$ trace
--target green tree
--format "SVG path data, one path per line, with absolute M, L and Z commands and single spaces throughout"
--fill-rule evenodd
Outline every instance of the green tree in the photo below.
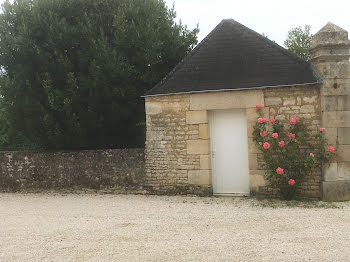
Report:
M 312 38 L 312 34 L 310 33 L 310 29 L 311 29 L 310 25 L 306 25 L 304 28 L 300 27 L 296 27 L 290 30 L 288 33 L 287 39 L 285 40 L 284 44 L 287 49 L 293 53 L 306 61 L 309 61 L 310 57 L 309 51 L 308 50 L 311 44 Z
M 41 148 L 50 150 L 63 149 L 114 148 L 144 146 L 144 102 L 141 96 L 163 78 L 193 47 L 197 42 L 198 29 L 188 30 L 186 26 L 173 20 L 176 16 L 174 8 L 168 9 L 163 0 L 15 0 L 12 4 L 8 1 L 3 4 L 3 11 L 0 17 L 0 63 L 3 73 L 1 81 L 1 105 L 5 111 L 8 125 L 19 134 Z

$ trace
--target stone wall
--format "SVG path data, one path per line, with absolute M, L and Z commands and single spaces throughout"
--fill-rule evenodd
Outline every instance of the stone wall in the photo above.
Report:
M 204 158 L 209 155 L 208 124 L 207 114 L 202 112 L 197 114 L 190 111 L 190 95 L 176 95 L 174 96 L 163 96 L 146 98 L 146 121 L 147 125 L 146 140 L 146 160 L 145 164 L 146 174 L 146 181 L 145 185 L 152 191 L 162 194 L 181 194 L 192 193 L 202 195 L 211 195 L 210 174 L 207 166 L 204 170 Z
M 114 191 L 112 190 L 138 189 L 143 182 L 144 176 L 144 149 L 114 149 L 112 150 L 105 150 L 66 152 L 0 152 L 0 190 L 5 191 L 58 190 L 66 189 L 69 190 L 75 190 L 88 189 Z
M 208 112 L 212 110 L 225 109 L 246 109 L 248 148 L 250 192 L 255 193 L 264 193 L 269 190 L 264 179 L 264 171 L 259 168 L 259 151 L 253 142 L 252 136 L 253 126 L 256 122 L 258 116 L 255 107 L 257 103 L 264 106 L 265 117 L 274 117 L 287 123 L 290 118 L 297 115 L 304 118 L 312 130 L 317 131 L 320 126 L 320 103 L 319 86 L 307 86 L 275 88 L 256 90 L 232 91 L 150 97 L 146 97 L 146 120 L 147 124 L 146 147 L 146 185 L 159 193 L 191 193 L 205 195 L 212 194 L 210 144 Z M 299 195 L 310 197 L 320 197 L 320 186 L 321 174 L 316 171 L 299 189 Z
M 315 134 L 319 132 L 321 116 L 320 99 L 320 85 L 311 85 L 309 86 L 294 87 L 286 88 L 273 88 L 264 90 L 265 106 L 269 111 L 269 117 L 273 117 L 285 124 L 289 124 L 289 121 L 292 117 L 297 116 L 304 119 L 312 134 Z M 307 177 L 305 182 L 301 184 L 298 191 L 299 195 L 306 197 L 321 198 L 321 192 L 320 188 L 321 184 L 322 176 L 321 168 L 313 172 L 309 177 Z
M 323 84 L 321 90 L 321 97 L 322 125 L 327 128 L 327 135 L 329 143 L 336 146 L 337 154 L 337 158 L 331 163 L 325 166 L 323 172 L 324 175 L 322 185 L 324 200 L 350 200 L 350 66 L 349 62 L 350 54 L 349 55 L 350 42 L 348 39 L 348 32 L 332 23 L 329 23 L 314 35 L 310 51 L 312 57 L 311 61 L 323 77 Z

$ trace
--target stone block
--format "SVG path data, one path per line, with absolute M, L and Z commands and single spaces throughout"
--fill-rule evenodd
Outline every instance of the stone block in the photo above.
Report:
M 303 105 L 302 107 L 301 105 L 300 112 L 301 113 L 305 114 L 308 113 L 314 113 L 315 111 L 315 107 L 312 105 Z
M 259 187 L 263 187 L 266 186 L 266 183 L 263 175 L 250 175 L 249 178 L 249 183 L 250 191 L 253 192 L 257 192 L 259 191 Z
M 294 97 L 290 97 L 288 98 L 283 98 L 283 105 L 286 106 L 291 105 L 295 105 L 296 103 L 296 99 Z
M 350 127 L 346 127 L 348 128 L 338 128 L 338 140 L 339 144 L 346 145 L 350 145 Z
M 210 155 L 201 155 L 200 158 L 200 169 L 205 170 L 210 170 L 211 168 L 211 159 Z
M 162 113 L 162 104 L 158 102 L 145 102 L 145 107 L 146 115 L 154 115 Z
M 199 138 L 202 139 L 209 139 L 209 125 L 207 124 L 199 124 Z
M 338 98 L 337 96 L 322 96 L 321 99 L 321 110 L 325 112 L 335 111 L 337 110 L 337 106 Z
M 340 181 L 330 181 L 322 182 L 322 200 L 325 201 L 346 201 L 350 200 L 350 181 L 342 180 Z
M 211 174 L 210 170 L 189 170 L 188 173 L 188 183 L 194 185 L 210 185 L 211 183 Z
M 259 117 L 259 115 L 258 111 L 255 107 L 253 108 L 247 108 L 246 111 L 246 117 L 247 121 L 252 121 L 256 122 Z M 261 111 L 265 118 L 269 119 L 269 107 L 263 107 L 261 110 Z
M 330 79 L 324 79 L 323 82 L 323 86 L 321 90 L 321 94 L 324 95 L 349 95 L 350 93 L 350 79 L 336 79 L 338 80 Z
M 324 177 L 324 181 L 337 181 L 338 179 L 338 167 L 337 163 L 330 163 L 326 165 L 323 170 Z
M 349 180 L 350 182 L 350 162 L 339 162 L 338 165 L 338 170 L 339 180 Z
M 248 137 L 253 137 L 254 125 L 255 127 L 256 122 L 254 121 L 248 121 L 247 124 L 247 133 Z
M 261 152 L 258 148 L 254 141 L 253 140 L 253 139 L 248 137 L 248 150 L 249 154 L 254 153 L 259 153 Z
M 316 66 L 322 75 L 324 79 L 345 78 L 350 78 L 349 61 L 345 61 L 343 62 L 334 62 L 322 63 Z
M 303 102 L 306 104 L 312 104 L 317 102 L 318 96 L 306 96 L 304 97 L 303 98 Z
M 190 111 L 186 112 L 186 123 L 189 124 L 195 124 L 208 123 L 208 115 L 207 111 L 203 110 L 204 111 Z
M 338 99 L 337 104 L 337 110 L 340 111 L 350 111 L 350 93 L 349 95 L 339 96 L 336 98 Z
M 209 154 L 210 150 L 209 149 L 209 140 L 204 140 L 200 139 L 202 140 L 187 140 L 187 154 L 194 154 L 205 155 Z
M 249 176 L 260 176 L 264 177 L 265 173 L 265 171 L 263 170 L 249 170 Z
M 249 169 L 251 170 L 255 170 L 259 169 L 258 164 L 257 158 L 257 154 L 253 154 L 251 152 L 248 156 L 249 164 Z
M 190 110 L 205 110 L 228 109 L 233 109 L 252 108 L 256 106 L 256 104 L 260 104 L 264 106 L 263 90 L 243 90 L 239 91 L 233 91 L 215 92 L 203 93 L 191 94 L 190 99 Z
M 265 100 L 265 106 L 271 106 L 282 105 L 282 99 L 279 97 L 266 97 Z
M 333 112 L 323 112 L 322 115 L 322 119 L 323 127 L 350 127 L 350 111 L 335 111 Z
M 343 162 L 343 161 L 345 162 L 349 161 L 350 163 L 350 145 L 338 145 L 337 152 L 337 160 Z
M 301 97 L 297 97 L 297 105 L 301 105 Z
M 324 134 L 325 138 L 326 138 L 328 143 L 332 145 L 336 145 L 337 143 L 337 137 L 338 139 L 337 132 L 337 128 L 327 128 L 325 133 Z M 319 130 L 316 131 L 319 132 Z

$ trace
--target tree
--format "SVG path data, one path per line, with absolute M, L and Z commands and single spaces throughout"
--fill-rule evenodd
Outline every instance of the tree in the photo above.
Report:
M 312 38 L 312 34 L 310 33 L 310 29 L 311 29 L 310 25 L 306 25 L 304 28 L 300 27 L 296 27 L 290 30 L 288 33 L 287 39 L 285 40 L 284 44 L 288 50 L 289 50 L 293 53 L 306 61 L 310 61 L 310 55 L 308 50 L 311 44 Z
M 144 102 L 141 96 L 163 78 L 193 47 L 197 42 L 198 29 L 188 30 L 186 26 L 173 20 L 176 16 L 174 8 L 168 9 L 163 0 L 15 0 L 12 4 L 8 1 L 3 4 L 3 12 L 0 16 L 0 61 L 3 71 L 1 83 L 2 106 L 6 112 L 10 126 L 30 141 L 43 149 L 74 149 L 113 148 L 143 146 L 144 140 Z

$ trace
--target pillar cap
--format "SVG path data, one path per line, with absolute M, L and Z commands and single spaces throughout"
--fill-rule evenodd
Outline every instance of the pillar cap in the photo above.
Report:
M 342 28 L 334 24 L 329 22 L 320 30 L 312 37 L 312 41 L 310 49 L 312 49 L 316 48 L 320 46 L 325 46 L 336 45 L 334 46 L 343 45 L 350 45 L 350 43 L 348 39 L 348 32 Z
M 320 30 L 312 37 L 312 41 L 310 49 L 311 57 L 311 61 L 320 60 L 337 60 L 335 61 L 345 60 L 349 59 L 349 54 L 350 42 L 348 38 L 348 32 L 342 28 L 334 24 L 329 22 Z

